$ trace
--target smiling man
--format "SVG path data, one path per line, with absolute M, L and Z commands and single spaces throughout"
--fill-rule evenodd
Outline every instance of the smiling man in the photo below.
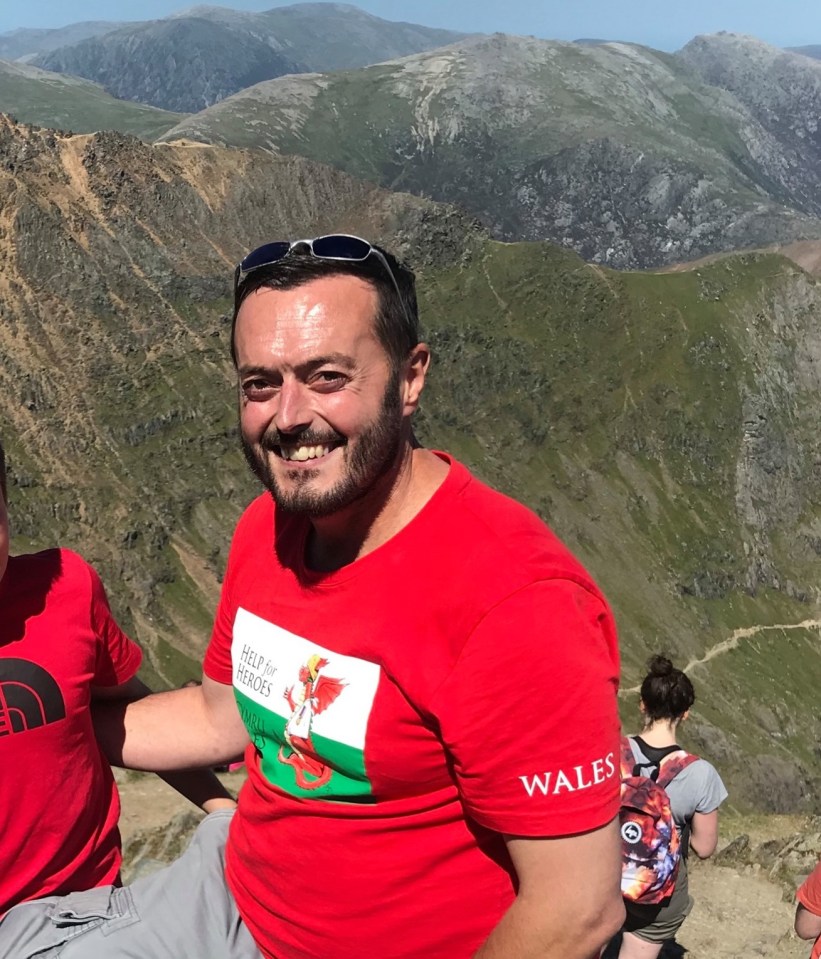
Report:
M 272 243 L 253 251 L 236 269 L 232 351 L 237 370 L 240 426 L 245 456 L 266 490 L 245 512 L 235 532 L 201 687 L 152 696 L 107 723 L 108 747 L 135 766 L 226 762 L 245 745 L 249 777 L 225 843 L 225 890 L 219 837 L 228 819 L 206 818 L 188 853 L 167 871 L 131 888 L 132 916 L 121 890 L 78 910 L 61 956 L 168 958 L 181 955 L 315 959 L 446 957 L 583 959 L 596 955 L 624 918 L 619 888 L 617 654 L 614 626 L 607 605 L 584 569 L 533 513 L 482 484 L 450 456 L 420 447 L 411 424 L 428 374 L 430 352 L 419 335 L 413 275 L 389 254 L 359 238 L 332 236 L 308 241 Z M 189 903 L 199 895 L 221 918 L 217 928 L 197 928 Z M 68 905 L 59 899 L 43 907 L 64 916 Z M 164 931 L 147 939 L 140 927 Z

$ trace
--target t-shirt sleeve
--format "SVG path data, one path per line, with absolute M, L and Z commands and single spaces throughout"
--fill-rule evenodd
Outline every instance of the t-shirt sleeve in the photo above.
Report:
M 233 675 L 231 655 L 231 646 L 235 611 L 232 606 L 228 588 L 228 576 L 226 575 L 216 613 L 211 637 L 204 660 L 203 667 L 205 674 L 211 679 L 224 684 L 231 685 L 233 680 Z
M 435 696 L 435 709 L 467 812 L 479 823 L 495 831 L 514 835 L 551 837 L 589 831 L 608 823 L 618 812 L 620 784 L 618 769 L 620 727 L 617 706 L 619 663 L 614 623 L 606 604 L 597 594 L 572 581 L 555 579 L 531 584 L 494 607 L 473 630 L 456 664 Z
M 212 633 L 203 664 L 203 671 L 210 679 L 230 686 L 233 681 L 233 673 L 231 653 L 233 626 L 236 610 L 232 600 L 232 585 L 235 574 L 235 568 L 242 550 L 240 543 L 241 535 L 241 523 L 234 534 L 213 626 Z
M 702 760 L 691 765 L 691 774 L 695 780 L 693 785 L 694 791 L 698 796 L 694 811 L 700 813 L 710 813 L 717 809 L 727 797 L 728 793 L 716 769 L 708 761 Z
M 113 617 L 104 587 L 97 573 L 91 566 L 87 566 L 90 579 L 90 616 L 92 628 L 97 639 L 97 652 L 95 674 L 91 685 L 103 687 L 116 686 L 126 682 L 135 675 L 141 663 L 142 651 L 123 631 Z
M 797 901 L 803 905 L 806 909 L 816 915 L 821 916 L 821 862 L 816 865 L 813 871 L 807 878 L 797 891 L 796 896 Z

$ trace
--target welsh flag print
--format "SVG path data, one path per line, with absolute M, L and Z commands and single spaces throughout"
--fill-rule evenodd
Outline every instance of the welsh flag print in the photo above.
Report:
M 381 672 L 376 664 L 352 657 L 340 655 L 240 608 L 235 618 L 232 643 L 233 685 L 241 716 L 260 755 L 261 771 L 268 781 L 292 795 L 326 799 L 366 801 L 372 792 L 364 761 L 365 735 Z

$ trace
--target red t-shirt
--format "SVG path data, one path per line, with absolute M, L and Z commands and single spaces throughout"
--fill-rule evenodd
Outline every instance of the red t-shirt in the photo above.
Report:
M 796 894 L 797 900 L 810 912 L 817 916 L 821 916 L 821 863 L 819 863 L 798 890 Z M 815 940 L 809 959 L 821 959 L 821 936 Z
M 306 521 L 276 514 L 268 494 L 251 503 L 235 533 L 205 670 L 216 682 L 231 683 L 253 742 L 245 754 L 249 773 L 230 832 L 225 873 L 244 919 L 265 956 L 281 959 L 355 959 L 370 956 L 458 959 L 473 955 L 515 898 L 515 879 L 501 834 L 554 837 L 592 830 L 612 820 L 618 809 L 617 643 L 611 614 L 587 573 L 535 515 L 480 483 L 454 462 L 445 481 L 417 517 L 381 548 L 331 574 L 316 574 L 303 566 Z
M 92 686 L 116 686 L 134 676 L 142 655 L 115 623 L 97 573 L 78 556 L 68 551 L 55 549 L 11 558 L 0 586 L 0 861 L 0 915 L 17 902 L 52 894 L 63 894 L 116 881 L 120 867 L 119 800 L 111 769 L 101 754 L 94 735 L 89 706 Z

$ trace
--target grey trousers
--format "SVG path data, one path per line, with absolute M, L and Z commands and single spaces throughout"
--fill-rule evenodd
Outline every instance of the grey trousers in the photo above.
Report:
M 217 811 L 202 821 L 185 853 L 171 865 L 124 888 L 106 887 L 23 903 L 10 910 L 0 922 L 0 956 L 4 959 L 195 959 L 263 959 L 242 920 L 224 879 L 224 849 L 232 811 Z

